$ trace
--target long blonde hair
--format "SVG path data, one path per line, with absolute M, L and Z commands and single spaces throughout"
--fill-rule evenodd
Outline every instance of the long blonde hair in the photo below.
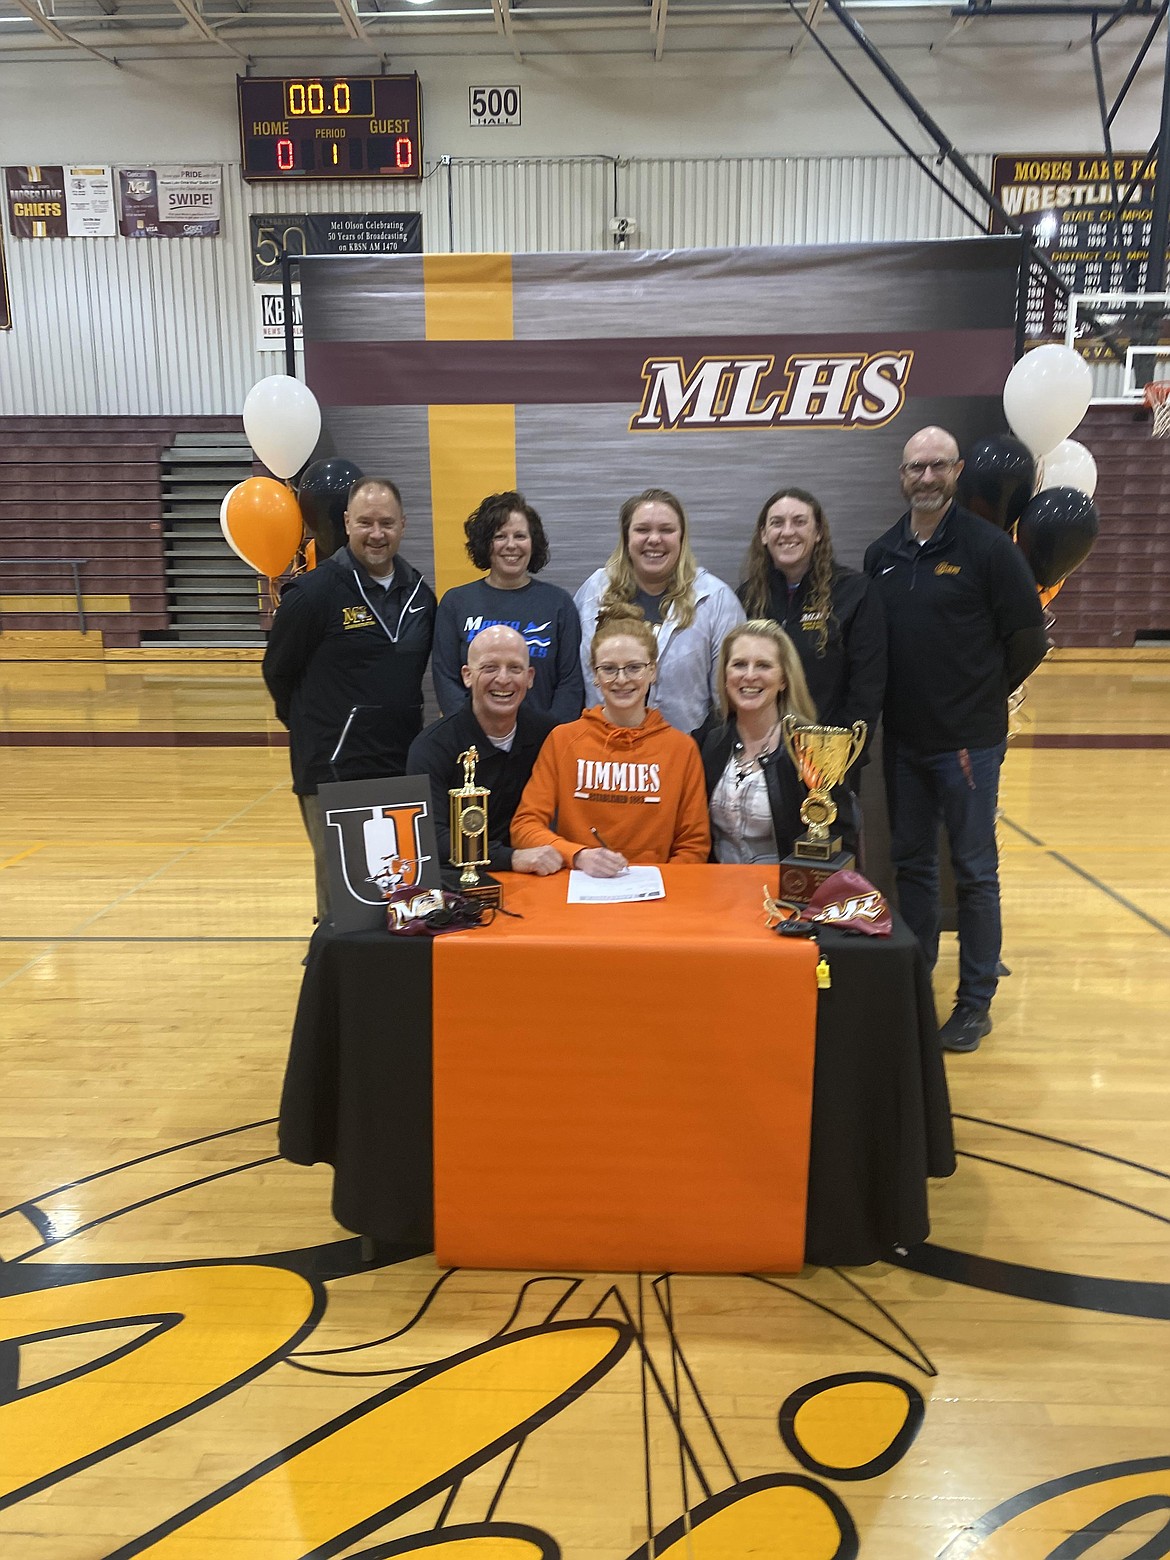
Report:
M 815 724 L 818 716 L 796 648 L 788 634 L 772 619 L 755 618 L 735 627 L 725 637 L 721 646 L 718 667 L 718 684 L 720 708 L 725 720 L 731 719 L 732 712 L 727 693 L 727 670 L 733 644 L 741 637 L 753 637 L 770 641 L 776 648 L 781 670 L 786 686 L 777 699 L 778 714 L 782 717 L 790 712 L 805 724 Z
M 817 535 L 808 570 L 809 585 L 805 611 L 818 617 L 815 634 L 817 658 L 825 656 L 832 613 L 831 582 L 835 563 L 828 523 L 819 500 L 808 491 L 795 487 L 787 487 L 770 495 L 760 511 L 748 550 L 742 599 L 746 612 L 756 619 L 762 618 L 769 608 L 769 582 L 771 559 L 764 541 L 764 532 L 768 514 L 773 505 L 783 498 L 791 498 L 807 506 L 812 512 L 817 528 Z
M 620 540 L 605 566 L 608 581 L 600 603 L 601 609 L 632 603 L 639 588 L 630 558 L 628 543 L 630 526 L 637 509 L 645 503 L 658 502 L 672 509 L 680 523 L 680 555 L 663 594 L 661 606 L 663 621 L 670 614 L 679 629 L 688 627 L 694 619 L 696 604 L 694 588 L 698 565 L 689 543 L 687 518 L 681 501 L 666 489 L 648 488 L 624 502 L 619 515 Z

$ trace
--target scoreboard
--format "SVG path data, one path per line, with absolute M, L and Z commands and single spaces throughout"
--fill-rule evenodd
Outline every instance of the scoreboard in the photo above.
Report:
M 243 178 L 249 180 L 376 178 L 422 178 L 421 93 L 417 74 L 403 75 L 269 78 L 237 77 Z

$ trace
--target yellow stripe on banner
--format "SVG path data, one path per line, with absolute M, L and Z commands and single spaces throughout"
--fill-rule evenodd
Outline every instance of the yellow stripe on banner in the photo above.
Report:
M 516 487 L 515 408 L 512 404 L 429 406 L 429 441 L 436 585 L 438 595 L 479 575 L 466 556 L 463 523 L 486 495 Z M 426 336 L 428 341 L 510 340 L 513 336 L 513 292 L 511 255 L 424 255 L 423 259 Z
M 426 340 L 507 340 L 513 338 L 512 260 L 508 254 L 438 254 L 423 256 Z
M 481 575 L 467 557 L 463 525 L 468 516 L 487 495 L 516 488 L 515 417 L 514 405 L 430 405 L 428 413 L 436 588 L 438 594 Z
M 38 594 L 22 593 L 0 595 L 0 612 L 13 614 L 64 613 L 77 614 L 77 598 L 70 594 Z M 87 594 L 82 595 L 85 613 L 127 613 L 131 610 L 129 594 Z

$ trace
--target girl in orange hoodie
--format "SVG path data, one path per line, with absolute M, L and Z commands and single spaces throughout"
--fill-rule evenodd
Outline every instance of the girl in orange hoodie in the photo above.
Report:
M 673 728 L 646 701 L 656 673 L 656 640 L 639 607 L 621 606 L 603 612 L 589 650 L 595 679 L 602 692 L 603 704 L 587 710 L 577 721 L 554 728 L 546 739 L 511 823 L 511 841 L 517 849 L 552 844 L 567 865 L 600 877 L 618 876 L 630 863 L 705 862 L 709 859 L 710 839 L 703 768 L 695 740 Z

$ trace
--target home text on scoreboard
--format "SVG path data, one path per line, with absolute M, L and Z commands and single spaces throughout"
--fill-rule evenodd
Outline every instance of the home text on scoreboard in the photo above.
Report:
M 243 178 L 250 180 L 385 178 L 422 178 L 421 92 L 417 74 L 374 76 L 237 77 Z

